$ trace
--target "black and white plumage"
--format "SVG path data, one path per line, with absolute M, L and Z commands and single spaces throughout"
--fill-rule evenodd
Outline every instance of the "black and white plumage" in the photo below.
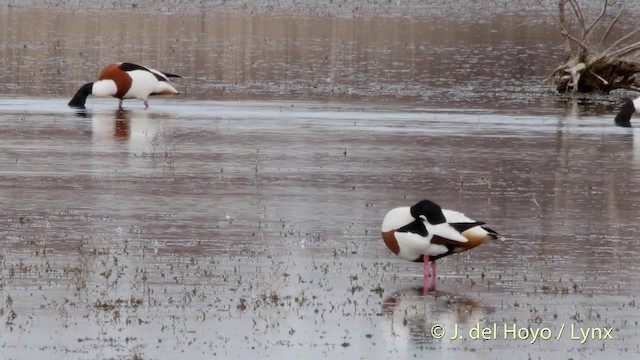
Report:
M 407 260 L 417 262 L 424 262 L 425 282 L 425 292 L 436 287 L 433 281 L 435 277 L 435 260 L 447 256 L 474 248 L 498 237 L 497 232 L 485 226 L 485 223 L 473 220 L 458 211 L 443 209 L 437 204 L 429 200 L 423 200 L 412 206 L 394 208 L 386 214 L 381 229 L 384 242 L 393 253 Z M 430 274 L 427 263 L 431 262 L 433 274 Z
M 631 118 L 633 114 L 640 111 L 640 97 L 634 99 L 627 99 L 624 104 L 622 108 L 616 116 L 615 119 L 615 123 L 622 125 L 629 124 Z

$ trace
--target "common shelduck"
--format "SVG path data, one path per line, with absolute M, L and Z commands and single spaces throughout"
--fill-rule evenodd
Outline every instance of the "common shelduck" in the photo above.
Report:
M 428 200 L 423 200 L 412 206 L 394 208 L 387 213 L 382 224 L 382 238 L 389 249 L 398 256 L 410 261 L 424 263 L 424 292 L 435 290 L 436 260 L 443 257 L 468 250 L 494 239 L 499 238 L 497 232 L 485 226 L 483 222 L 474 221 L 458 211 L 442 209 L 438 204 Z M 431 270 L 427 264 L 431 262 Z
M 170 95 L 179 93 L 175 88 L 168 83 L 169 78 L 182 78 L 178 75 L 162 72 L 147 67 L 127 62 L 108 65 L 100 72 L 98 81 L 84 84 L 77 92 L 68 104 L 71 107 L 80 108 L 84 108 L 86 100 L 89 95 L 100 96 L 112 96 L 119 99 L 119 108 L 122 108 L 122 103 L 123 99 L 127 99 L 136 98 L 144 101 L 145 110 L 149 107 L 147 98 L 151 95 Z
M 640 112 L 640 97 L 633 100 L 628 98 L 622 108 L 615 118 L 615 124 L 628 124 L 632 116 L 635 112 Z

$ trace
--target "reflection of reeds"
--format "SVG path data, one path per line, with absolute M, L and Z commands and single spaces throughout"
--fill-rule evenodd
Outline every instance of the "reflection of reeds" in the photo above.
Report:
M 266 205 L 264 201 L 259 201 L 255 203 L 255 207 L 257 222 L 257 230 L 259 233 L 261 240 L 264 240 L 264 232 L 262 228 L 262 224 L 267 221 L 267 209 Z M 251 234 L 255 236 L 255 233 Z
M 257 187 L 259 183 L 259 175 L 258 177 L 259 169 L 259 165 L 260 161 L 259 156 L 259 149 L 256 150 L 255 170 L 255 186 Z
M 148 142 L 150 147 L 149 152 L 143 152 L 141 157 L 147 157 L 155 160 L 160 159 L 165 159 L 163 166 L 170 170 L 175 170 L 175 161 L 177 157 L 178 147 L 178 138 L 176 130 L 169 131 L 164 127 L 160 127 L 148 140 Z

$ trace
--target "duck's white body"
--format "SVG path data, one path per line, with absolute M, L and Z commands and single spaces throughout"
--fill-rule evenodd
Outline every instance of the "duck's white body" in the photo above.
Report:
M 448 221 L 440 224 L 432 224 L 423 220 L 427 233 L 426 235 L 410 231 L 397 231 L 417 220 L 411 214 L 410 210 L 411 208 L 407 206 L 393 209 L 387 213 L 383 221 L 382 228 L 383 237 L 392 235 L 398 245 L 398 250 L 397 255 L 409 261 L 421 261 L 422 255 L 437 256 L 445 253 L 449 250 L 445 245 L 432 242 L 434 236 L 436 235 L 457 243 L 464 244 L 468 242 L 466 238 L 448 224 Z M 445 217 L 449 214 L 453 218 L 464 214 L 448 210 L 442 210 Z
M 471 219 L 460 212 L 446 209 L 441 209 L 445 222 L 438 224 L 432 224 L 427 221 L 421 220 L 428 234 L 424 234 L 402 229 L 412 223 L 420 221 L 413 217 L 409 207 L 398 207 L 388 212 L 383 221 L 381 229 L 388 247 L 399 256 L 410 261 L 423 261 L 423 255 L 434 257 L 441 257 L 468 250 L 496 237 L 496 233 L 490 229 L 483 227 L 483 223 L 478 222 Z M 466 226 L 461 224 L 467 224 L 468 228 L 460 232 Z M 392 243 L 396 241 L 397 245 Z

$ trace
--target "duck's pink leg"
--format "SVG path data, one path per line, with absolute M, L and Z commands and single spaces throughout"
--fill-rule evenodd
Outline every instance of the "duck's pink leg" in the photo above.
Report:
M 123 99 L 119 99 L 119 103 L 118 108 L 120 110 L 122 110 L 122 107 Z
M 144 102 L 145 110 L 149 108 L 148 100 L 145 99 Z

